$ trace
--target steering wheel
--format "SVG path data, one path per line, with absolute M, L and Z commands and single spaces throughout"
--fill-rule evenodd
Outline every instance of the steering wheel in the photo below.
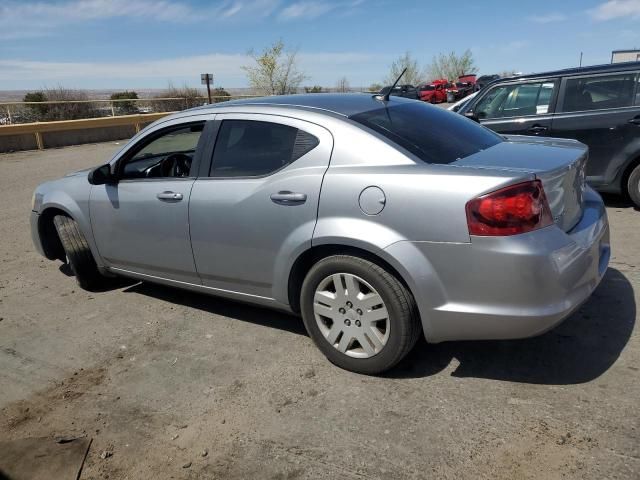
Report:
M 192 159 L 190 156 L 182 153 L 174 153 L 165 158 L 162 163 L 162 177 L 185 177 L 189 176 Z

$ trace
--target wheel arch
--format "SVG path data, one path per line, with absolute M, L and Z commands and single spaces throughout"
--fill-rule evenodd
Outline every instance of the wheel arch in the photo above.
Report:
M 314 264 L 323 259 L 335 255 L 349 255 L 367 260 L 372 262 L 388 271 L 396 277 L 415 298 L 415 295 L 410 286 L 398 269 L 387 259 L 383 258 L 383 252 L 376 252 L 371 249 L 367 249 L 360 246 L 353 246 L 334 243 L 313 246 L 300 254 L 293 263 L 288 275 L 288 299 L 291 310 L 296 313 L 300 313 L 300 294 L 303 282 L 305 277 Z
M 636 167 L 640 166 L 640 154 L 639 154 L 634 158 L 626 165 L 624 169 L 621 177 L 621 181 L 620 185 L 622 194 L 627 198 L 629 198 L 628 183 L 629 178 L 631 174 Z
M 63 247 L 53 220 L 57 215 L 65 215 L 71 217 L 69 212 L 57 206 L 50 206 L 43 209 L 38 219 L 38 232 L 45 257 L 51 260 L 60 260 L 65 261 L 66 257 Z

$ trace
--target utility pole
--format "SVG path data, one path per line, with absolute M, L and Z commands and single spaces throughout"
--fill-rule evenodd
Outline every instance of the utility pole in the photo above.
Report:
M 212 103 L 211 90 L 211 85 L 213 82 L 213 74 L 207 73 L 203 74 L 201 74 L 201 84 L 206 84 L 207 90 L 208 99 L 208 103 L 211 104 Z
M 579 64 L 580 68 L 582 66 L 583 52 L 580 52 L 580 59 Z

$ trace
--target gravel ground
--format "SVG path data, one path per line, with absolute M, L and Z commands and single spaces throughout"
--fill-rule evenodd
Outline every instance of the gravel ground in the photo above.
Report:
M 607 199 L 612 231 L 613 255 L 610 269 L 592 298 L 560 327 L 540 337 L 523 341 L 420 343 L 405 361 L 383 378 L 360 376 L 332 367 L 312 344 L 299 319 L 276 312 L 148 284 L 130 284 L 100 294 L 81 291 L 65 269 L 38 256 L 31 245 L 28 221 L 31 192 L 38 183 L 105 160 L 119 147 L 112 143 L 0 155 L 0 195 L 2 232 L 0 282 L 0 429 L 4 440 L 61 435 L 86 435 L 94 439 L 81 478 L 250 478 L 273 479 L 322 478 L 448 478 L 452 479 L 579 478 L 638 478 L 640 474 L 639 397 L 640 339 L 635 327 L 640 287 L 640 213 L 614 197 Z

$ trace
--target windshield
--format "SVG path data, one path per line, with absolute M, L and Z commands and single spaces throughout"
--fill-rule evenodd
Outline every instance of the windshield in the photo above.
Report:
M 435 90 L 435 86 L 431 85 L 425 85 L 427 86 L 422 86 L 421 89 L 423 91 L 430 91 Z
M 351 119 L 379 133 L 398 145 L 404 148 L 425 162 L 432 164 L 448 164 L 500 143 L 503 139 L 493 132 L 461 116 L 437 107 L 432 107 L 420 102 L 410 102 L 381 108 L 354 115 Z

